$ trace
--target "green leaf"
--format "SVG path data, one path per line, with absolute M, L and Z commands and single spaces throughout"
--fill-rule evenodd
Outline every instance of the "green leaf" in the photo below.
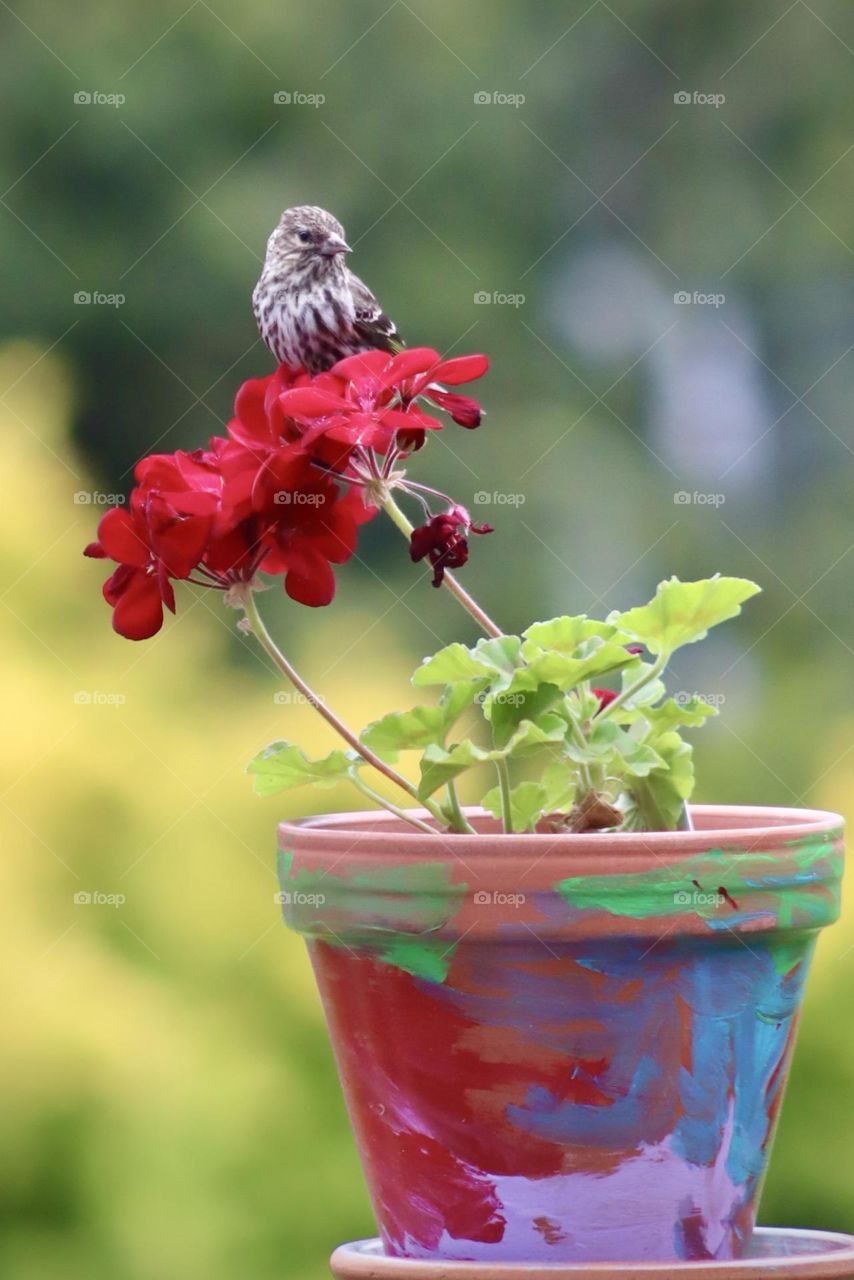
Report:
M 447 748 L 433 744 L 426 748 L 421 760 L 421 778 L 417 791 L 419 799 L 423 800 L 427 799 L 442 786 L 453 780 L 473 765 L 491 762 L 501 757 L 502 752 L 482 749 L 468 739 Z
M 273 743 L 260 752 L 247 766 L 247 772 L 253 775 L 254 792 L 262 796 L 268 796 L 278 792 L 310 784 L 322 787 L 329 787 L 352 777 L 354 770 L 362 763 L 362 759 L 354 752 L 333 751 L 321 759 L 311 760 L 295 745 L 282 741 Z
M 613 743 L 613 749 L 620 758 L 626 773 L 636 777 L 646 777 L 654 770 L 664 767 L 665 762 L 661 755 L 650 745 L 622 729 L 618 729 L 618 734 Z
M 682 646 L 703 639 L 710 628 L 739 614 L 742 603 L 761 590 L 755 583 L 745 579 L 716 577 L 684 583 L 675 577 L 660 583 L 652 602 L 624 613 L 612 613 L 607 620 L 628 632 L 654 655 L 668 655 Z
M 652 771 L 647 777 L 635 779 L 627 789 L 629 800 L 626 822 L 633 829 L 658 830 L 677 829 L 682 816 L 684 804 L 691 796 L 694 785 L 693 752 L 691 745 L 684 741 L 673 731 L 663 735 L 655 744 L 663 762 L 663 767 Z
M 636 662 L 636 658 L 625 650 L 623 645 L 607 641 L 591 645 L 588 653 L 577 656 L 567 656 L 557 651 L 538 653 L 532 657 L 525 672 L 536 684 L 551 683 L 566 692 L 585 681 L 596 679 L 620 671 L 627 666 Z M 511 681 L 510 690 L 515 687 Z
M 554 685 L 542 684 L 531 690 L 487 694 L 482 701 L 482 712 L 491 723 L 494 745 L 500 747 L 505 745 L 523 720 L 539 721 L 544 713 L 548 712 L 562 696 L 560 690 Z
M 425 658 L 412 677 L 412 684 L 417 687 L 440 684 L 454 684 L 458 682 L 482 679 L 501 686 L 510 679 L 518 664 L 521 641 L 518 636 L 508 635 L 494 638 L 481 639 L 472 650 L 459 643 L 454 643 L 440 650 L 432 656 Z
M 498 754 L 508 758 L 521 756 L 548 745 L 562 742 L 566 732 L 566 724 L 562 717 L 553 713 L 548 713 L 541 716 L 537 722 L 527 720 L 522 721 L 506 745 Z
M 369 725 L 360 735 L 361 740 L 384 760 L 396 761 L 400 751 L 424 748 L 432 743 L 442 744 L 449 730 L 466 706 L 470 705 L 477 693 L 471 682 L 461 682 L 455 685 L 447 686 L 438 704 L 417 706 L 406 712 L 390 713 Z
M 417 687 L 448 684 L 491 677 L 494 673 L 494 667 L 485 661 L 481 661 L 474 652 L 460 643 L 453 643 L 431 656 L 424 659 L 421 666 L 415 671 L 411 683 Z
M 539 651 L 557 652 L 571 657 L 581 643 L 594 637 L 606 640 L 613 638 L 617 633 L 617 628 L 613 624 L 592 620 L 584 615 L 572 617 L 568 616 L 558 617 L 545 622 L 538 622 L 529 627 L 522 633 L 527 643 L 522 647 L 523 656 L 530 659 Z
M 512 826 L 514 831 L 519 832 L 533 829 L 546 807 L 547 799 L 545 788 L 534 781 L 523 781 L 511 789 L 510 796 Z M 500 788 L 496 787 L 489 791 L 482 801 L 482 805 L 497 818 L 502 818 L 502 812 Z
M 418 795 L 421 800 L 428 798 L 440 787 L 451 781 L 472 766 L 524 755 L 561 741 L 565 732 L 565 724 L 557 715 L 543 715 L 539 724 L 529 721 L 522 721 L 506 745 L 500 748 L 485 749 L 466 739 L 447 748 L 431 744 L 425 749 L 421 762 L 421 780 L 418 787 Z
M 513 635 L 504 635 L 499 637 L 481 639 L 475 646 L 474 653 L 479 661 L 486 664 L 492 672 L 491 682 L 492 688 L 506 688 L 520 664 L 520 652 L 522 645 L 520 637 Z
M 545 800 L 544 811 L 548 812 L 569 810 L 573 804 L 577 788 L 577 775 L 564 758 L 547 764 L 540 778 L 540 782 L 545 792 Z
M 697 727 L 703 724 L 705 720 L 719 714 L 717 707 L 694 695 L 688 698 L 671 698 L 656 707 L 645 708 L 643 714 L 657 734 L 682 727 Z

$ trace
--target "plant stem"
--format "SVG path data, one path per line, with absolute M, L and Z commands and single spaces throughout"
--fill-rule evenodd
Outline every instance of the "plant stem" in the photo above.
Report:
M 503 828 L 505 833 L 512 833 L 513 829 L 511 792 L 509 768 L 506 759 L 495 760 L 499 784 L 501 803 Z
M 271 636 L 258 610 L 252 590 L 248 587 L 240 601 L 250 630 L 265 651 L 284 675 L 306 700 L 348 744 L 356 753 L 394 784 L 404 790 L 411 799 L 419 800 L 415 786 L 389 766 L 359 740 L 356 734 L 327 707 L 321 697 L 315 693 L 282 653 Z M 442 826 L 446 820 L 442 811 L 433 801 L 423 801 L 424 806 Z
M 419 830 L 431 835 L 436 835 L 435 829 L 419 818 L 394 804 L 367 785 L 364 781 L 357 776 L 353 776 L 351 780 L 356 788 L 369 799 L 385 808 L 399 818 Z
M 487 635 L 497 639 L 504 634 L 497 625 L 460 584 L 451 572 L 445 571 L 444 582 L 447 587 Z M 394 499 L 390 492 L 387 490 L 382 500 L 383 509 L 393 522 L 409 541 L 414 527 Z
M 468 834 L 475 834 L 475 831 L 466 818 L 462 810 L 454 782 L 452 780 L 447 783 L 448 811 L 453 820 L 455 826 L 462 832 Z
M 663 654 L 657 658 L 644 675 L 637 680 L 634 684 L 622 690 L 609 704 L 597 714 L 596 719 L 600 721 L 608 719 L 617 710 L 633 697 L 645 686 L 660 675 L 666 666 L 669 655 Z
M 572 707 L 570 695 L 566 693 L 563 699 L 563 704 L 571 729 L 572 735 L 576 743 L 582 750 L 586 749 L 588 744 L 582 728 L 576 716 Z M 578 768 L 582 781 L 590 792 L 594 789 L 590 767 L 586 762 L 578 761 Z

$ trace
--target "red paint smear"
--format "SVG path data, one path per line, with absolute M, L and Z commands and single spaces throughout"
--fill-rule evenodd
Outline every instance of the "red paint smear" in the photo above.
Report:
M 700 1210 L 691 1204 L 690 1210 L 683 1213 L 679 1223 L 679 1232 L 682 1243 L 681 1255 L 688 1261 L 710 1260 L 715 1256 L 708 1250 L 705 1240 L 706 1224 Z
M 505 1224 L 491 1178 L 505 1175 L 537 1180 L 574 1169 L 605 1175 L 638 1150 L 634 1142 L 625 1149 L 600 1149 L 591 1144 L 575 1146 L 528 1133 L 507 1119 L 507 1106 L 525 1106 L 533 1088 L 548 1092 L 557 1108 L 564 1102 L 608 1108 L 630 1087 L 634 1058 L 655 1051 L 666 1075 L 675 1075 L 680 1053 L 680 1014 L 672 1008 L 670 1020 L 644 1029 L 615 1081 L 608 1048 L 615 1032 L 595 1019 L 597 1003 L 613 1008 L 614 989 L 597 974 L 548 957 L 524 967 L 546 978 L 570 976 L 590 992 L 590 1014 L 550 1029 L 565 1039 L 575 1031 L 606 1051 L 571 1056 L 540 1041 L 543 1028 L 532 1009 L 530 1029 L 493 1026 L 463 1015 L 452 1001 L 426 987 L 407 972 L 362 954 L 316 942 L 312 948 L 315 971 L 327 1014 L 350 1113 L 380 1224 L 390 1249 L 403 1253 L 409 1241 L 434 1250 L 444 1230 L 454 1238 L 494 1242 L 502 1239 Z M 655 1142 L 671 1131 L 678 1112 L 678 1099 L 663 1091 L 652 1096 L 645 1115 L 645 1140 Z M 486 1000 L 495 994 L 459 951 L 451 972 L 454 989 Z

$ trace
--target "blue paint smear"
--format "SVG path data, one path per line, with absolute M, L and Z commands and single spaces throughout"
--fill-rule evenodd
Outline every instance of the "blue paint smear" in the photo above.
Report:
M 530 1085 L 521 1104 L 508 1106 L 506 1117 L 523 1131 L 560 1144 L 591 1144 L 603 1150 L 629 1149 L 670 1138 L 675 1151 L 691 1165 L 708 1168 L 719 1158 L 723 1135 L 732 1111 L 733 1131 L 725 1168 L 731 1180 L 749 1198 L 765 1165 L 770 1126 L 768 1089 L 785 1051 L 815 940 L 814 935 L 793 930 L 776 937 L 750 934 L 745 942 L 720 937 L 662 941 L 652 952 L 644 939 L 578 944 L 556 943 L 545 961 L 540 943 L 480 944 L 470 952 L 474 968 L 466 973 L 466 990 L 417 983 L 474 1023 L 514 1031 L 520 1043 L 543 1046 L 567 1057 L 567 1087 Z M 590 1077 L 608 1102 L 601 1106 L 569 1101 L 566 1095 L 578 1060 L 605 1064 Z M 692 1054 L 688 1066 L 677 1068 L 669 1089 L 662 1078 L 659 1045 L 677 1043 L 688 1020 Z
M 729 1085 L 733 1069 L 733 1046 L 729 1019 L 718 1012 L 721 979 L 719 954 L 707 953 L 696 957 L 691 973 L 690 990 L 682 995 L 693 1012 L 692 1025 L 691 1068 L 679 1068 L 679 1095 L 683 1112 L 673 1133 L 672 1144 L 675 1151 L 687 1161 L 698 1166 L 711 1166 L 715 1162 L 727 1117 L 729 1104 Z M 700 1010 L 708 1010 L 712 1016 L 704 1015 Z
M 752 912 L 734 912 L 731 916 L 717 918 L 707 917 L 704 922 L 710 929 L 718 931 L 730 930 L 746 922 L 758 920 L 772 920 L 776 918 L 773 912 L 760 910 Z
M 557 1143 L 572 1144 L 593 1143 L 597 1146 L 615 1149 L 642 1141 L 647 1103 L 646 1092 L 661 1074 L 658 1064 L 650 1058 L 642 1058 L 637 1065 L 627 1093 L 609 1106 L 599 1106 L 569 1102 L 559 1102 L 548 1090 L 534 1086 L 529 1090 L 524 1106 L 510 1105 L 507 1109 L 507 1117 L 526 1131 Z

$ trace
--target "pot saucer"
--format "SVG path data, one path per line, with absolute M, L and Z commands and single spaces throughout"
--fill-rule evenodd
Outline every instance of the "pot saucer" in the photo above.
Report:
M 854 1236 L 818 1231 L 768 1227 L 754 1230 L 750 1255 L 742 1260 L 719 1262 L 653 1262 L 548 1264 L 447 1262 L 387 1257 L 378 1238 L 341 1245 L 332 1256 L 330 1264 L 335 1280 L 539 1280 L 662 1280 L 673 1277 L 689 1277 L 693 1280 L 760 1280 L 854 1280 Z

